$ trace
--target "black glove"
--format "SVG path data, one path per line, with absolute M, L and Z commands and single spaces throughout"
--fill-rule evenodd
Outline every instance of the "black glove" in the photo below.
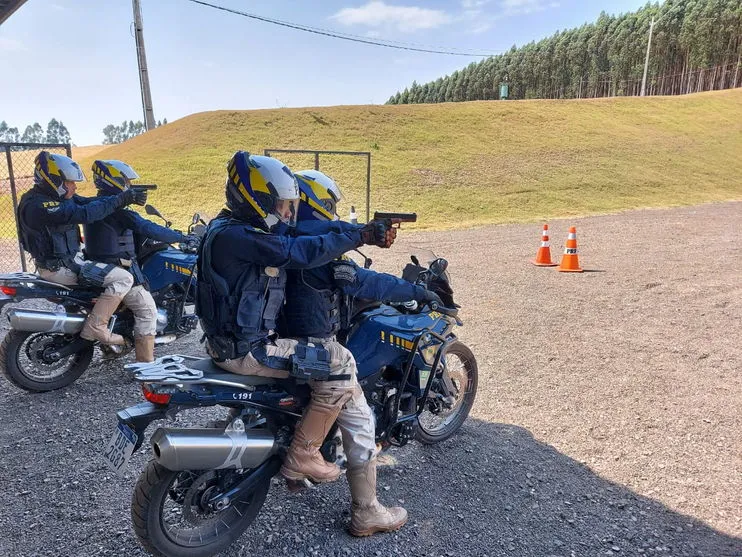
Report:
M 436 303 L 440 307 L 446 307 L 439 295 L 432 291 L 426 289 L 422 289 L 421 296 L 417 300 L 418 302 L 423 304 L 428 303 Z
M 121 207 L 127 206 L 131 204 L 145 205 L 147 200 L 147 191 L 130 188 L 119 194 L 121 201 Z
M 375 220 L 375 218 L 361 228 L 361 237 L 363 244 L 370 245 L 375 245 L 384 248 L 390 248 L 396 238 L 396 228 L 393 227 L 390 219 L 385 219 Z
M 200 240 L 199 236 L 190 234 L 192 235 L 186 235 L 181 242 L 187 249 L 195 251 L 197 250 L 200 244 Z

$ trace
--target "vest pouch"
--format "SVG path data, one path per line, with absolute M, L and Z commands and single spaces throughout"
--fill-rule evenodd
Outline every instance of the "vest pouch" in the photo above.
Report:
M 244 290 L 241 294 L 237 311 L 236 321 L 239 331 L 244 334 L 257 333 L 262 330 L 262 311 L 264 304 L 264 295 L 262 291 L 248 290 Z
M 201 281 L 198 285 L 196 292 L 196 311 L 201 320 L 202 326 L 207 334 L 214 330 L 216 301 L 211 284 Z
M 276 329 L 278 317 L 281 311 L 285 297 L 285 284 L 286 286 L 285 274 L 282 274 L 277 277 L 273 277 L 269 279 L 268 284 L 267 298 L 262 315 L 263 325 L 266 330 L 271 330 Z
M 79 238 L 79 228 L 74 224 L 73 226 L 55 227 L 50 227 L 49 231 L 52 243 L 53 255 L 61 259 L 68 258 L 73 258 L 77 253 L 80 247 Z

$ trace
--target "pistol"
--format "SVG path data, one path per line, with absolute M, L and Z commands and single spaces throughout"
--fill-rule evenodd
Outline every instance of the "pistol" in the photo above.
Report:
M 157 189 L 157 185 L 153 184 L 134 184 L 130 186 L 132 189 L 147 190 L 155 190 Z
M 374 214 L 374 220 L 383 220 L 390 219 L 393 224 L 399 224 L 403 222 L 417 222 L 417 213 L 387 212 L 383 212 L 375 211 Z

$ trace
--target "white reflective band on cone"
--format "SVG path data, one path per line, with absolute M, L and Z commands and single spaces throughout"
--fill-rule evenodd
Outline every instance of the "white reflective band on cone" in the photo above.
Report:
M 568 237 L 569 240 L 576 239 L 576 233 L 570 233 L 569 232 Z
M 548 241 L 542 241 L 541 243 L 541 247 L 550 247 L 550 242 Z

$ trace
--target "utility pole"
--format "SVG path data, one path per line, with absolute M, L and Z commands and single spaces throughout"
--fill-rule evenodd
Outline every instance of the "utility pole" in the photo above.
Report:
M 134 25 L 135 41 L 137 52 L 137 57 L 139 72 L 145 129 L 148 131 L 156 127 L 152 104 L 145 50 L 140 4 L 139 0 L 132 0 L 134 16 Z
M 651 20 L 650 27 L 647 48 L 644 68 L 642 81 L 641 88 L 640 96 L 644 97 L 646 94 L 646 84 L 650 51 L 654 24 L 655 24 L 655 20 L 653 16 Z

